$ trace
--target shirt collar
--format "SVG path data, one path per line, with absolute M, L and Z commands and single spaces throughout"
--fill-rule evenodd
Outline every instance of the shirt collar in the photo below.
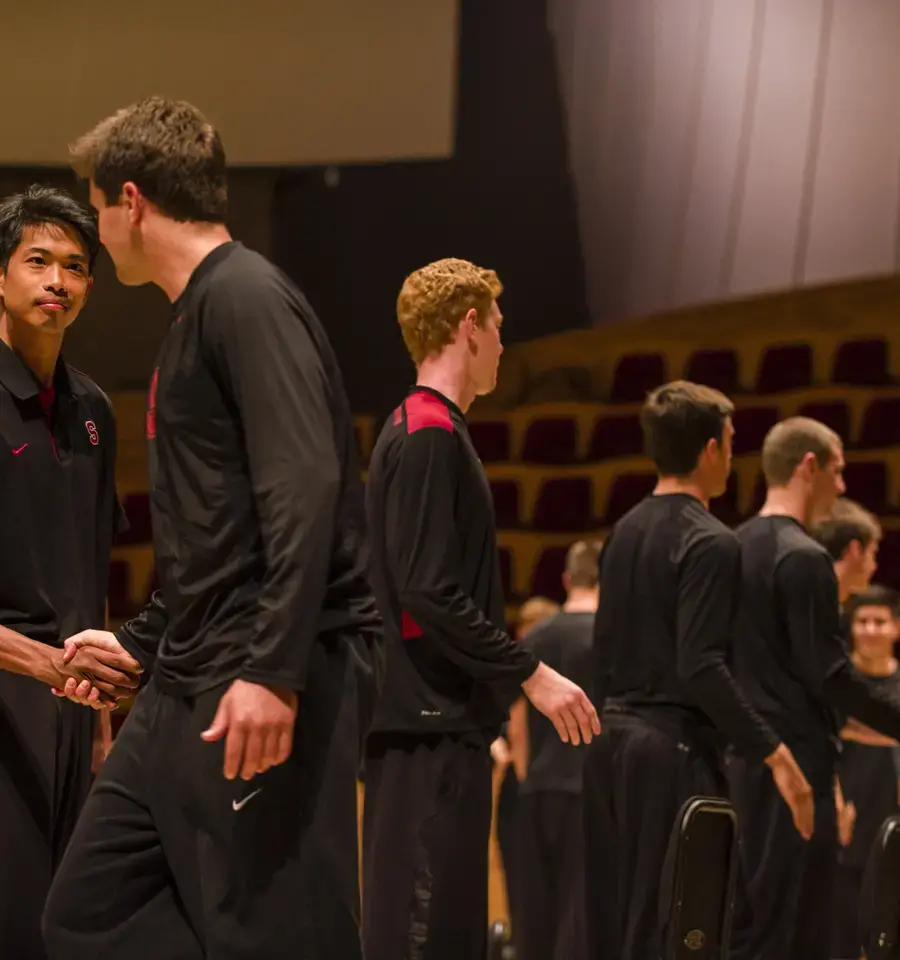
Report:
M 24 400 L 38 396 L 41 386 L 31 371 L 6 343 L 0 340 L 0 382 L 17 399 Z M 72 394 L 72 384 L 65 361 L 59 357 L 54 375 L 54 387 L 57 395 Z

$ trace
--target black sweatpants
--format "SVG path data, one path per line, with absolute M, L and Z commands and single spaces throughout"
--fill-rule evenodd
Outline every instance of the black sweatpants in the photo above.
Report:
M 54 697 L 47 686 L 31 678 L 0 672 L 0 957 L 21 960 L 42 960 L 45 956 L 41 934 L 41 915 L 53 874 L 66 847 L 91 784 L 92 745 L 95 720 L 94 710 Z
M 586 750 L 584 780 L 584 840 L 585 872 L 583 918 L 589 960 L 659 960 L 662 953 L 663 933 L 659 915 L 660 879 L 673 826 L 682 804 L 693 795 L 724 796 L 725 782 L 714 757 L 691 742 L 631 715 L 605 713 L 602 733 Z
M 581 895 L 583 843 L 582 798 L 580 794 L 559 791 L 519 792 L 516 813 L 516 859 L 518 881 L 515 887 L 516 898 L 512 903 L 512 928 L 517 960 L 576 960 L 582 955 L 576 934 L 576 898 Z
M 201 740 L 229 683 L 188 699 L 162 692 L 153 680 L 139 697 L 95 783 L 54 882 L 44 916 L 45 939 L 51 960 L 83 956 L 101 960 L 200 960 L 352 960 L 360 958 L 356 786 L 359 752 L 357 671 L 350 647 L 339 641 L 314 645 L 305 691 L 301 694 L 292 753 L 288 761 L 247 782 L 223 777 L 224 740 L 211 745 Z
M 488 927 L 488 848 L 492 810 L 490 735 L 373 735 L 367 745 L 363 838 L 363 923 L 365 956 L 374 960 L 482 960 L 486 956 Z
M 831 932 L 830 924 L 838 853 L 838 846 L 832 775 L 809 777 L 814 791 L 815 815 L 814 836 L 805 842 L 795 829 L 791 813 L 776 787 L 769 768 L 761 764 L 749 764 L 735 757 L 728 766 L 732 800 L 738 814 L 741 832 L 741 863 L 749 909 L 749 930 L 735 923 L 730 960 L 829 960 Z

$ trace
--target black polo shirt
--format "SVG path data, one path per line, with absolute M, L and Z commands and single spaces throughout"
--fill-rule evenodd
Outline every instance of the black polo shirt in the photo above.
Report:
M 86 628 L 104 628 L 111 544 L 114 534 L 127 526 L 115 489 L 116 424 L 110 401 L 95 383 L 59 358 L 52 387 L 43 390 L 29 369 L 8 346 L 0 341 L 0 624 L 34 639 L 54 644 Z

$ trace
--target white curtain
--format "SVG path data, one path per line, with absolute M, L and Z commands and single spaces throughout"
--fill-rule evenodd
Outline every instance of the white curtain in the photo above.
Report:
M 576 187 L 591 309 L 596 323 L 704 302 L 900 270 L 900 3 L 895 0 L 549 0 L 549 19 L 567 111 L 571 165 Z

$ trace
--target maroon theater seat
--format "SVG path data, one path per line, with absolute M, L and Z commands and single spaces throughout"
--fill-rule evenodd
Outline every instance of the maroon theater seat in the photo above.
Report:
M 844 477 L 848 497 L 859 502 L 874 514 L 885 513 L 888 503 L 888 471 L 885 462 L 858 462 L 845 464 Z
M 725 493 L 720 497 L 710 500 L 710 512 L 728 526 L 735 526 L 740 522 L 741 518 L 738 502 L 738 483 L 737 474 L 731 473 Z
M 810 386 L 812 382 L 813 362 L 812 348 L 807 344 L 787 344 L 768 348 L 763 357 L 757 380 L 756 389 L 759 394 L 766 395 Z
M 779 411 L 777 407 L 752 407 L 735 410 L 732 418 L 735 431 L 733 442 L 733 454 L 738 455 L 760 451 L 768 431 L 779 421 Z
M 615 366 L 609 399 L 613 402 L 638 402 L 644 400 L 648 392 L 666 382 L 666 365 L 663 357 L 655 353 L 642 353 L 638 354 L 627 354 L 621 357 Z
M 509 423 L 504 421 L 475 421 L 468 424 L 468 432 L 477 453 L 481 460 L 486 463 L 506 462 L 510 460 L 511 447 Z
M 798 415 L 810 418 L 822 423 L 836 432 L 844 442 L 845 446 L 849 446 L 851 439 L 851 417 L 849 407 L 844 401 L 837 400 L 835 401 L 819 401 L 807 403 L 798 408 Z
M 700 350 L 691 355 L 686 365 L 685 378 L 690 381 L 711 387 L 729 395 L 740 391 L 738 355 L 732 350 L 724 349 L 722 350 Z
M 520 516 L 520 496 L 518 484 L 512 480 L 490 480 L 490 487 L 494 505 L 496 526 L 500 529 L 513 529 L 519 527 L 521 523 Z
M 526 428 L 523 444 L 522 458 L 525 463 L 544 465 L 570 465 L 577 462 L 577 423 L 571 418 L 542 418 L 531 421 Z
M 498 551 L 502 585 L 505 599 L 508 601 L 514 596 L 513 573 L 513 559 L 511 551 L 507 548 L 501 546 Z
M 657 482 L 656 474 L 642 473 L 624 473 L 615 477 L 610 487 L 604 521 L 605 525 L 615 522 L 647 496 L 651 494 Z
M 643 450 L 643 436 L 639 416 L 630 414 L 617 416 L 600 416 L 595 423 L 591 436 L 587 460 L 594 462 L 617 457 L 640 455 Z
M 850 340 L 841 344 L 836 351 L 832 368 L 832 380 L 835 384 L 858 386 L 879 386 L 891 382 L 887 342 L 883 339 Z
M 869 404 L 864 413 L 860 433 L 858 447 L 866 449 L 876 449 L 900 444 L 900 398 L 876 398 Z
M 531 596 L 543 596 L 560 603 L 564 602 L 565 594 L 562 579 L 568 547 L 553 546 L 545 548 L 541 551 L 532 573 L 531 584 Z
M 565 478 L 552 478 L 544 481 L 538 493 L 532 524 L 535 530 L 547 532 L 580 532 L 589 528 L 593 522 L 593 493 L 591 481 L 588 477 L 567 477 Z
M 765 501 L 767 490 L 765 479 L 762 473 L 759 473 L 755 480 L 752 499 L 747 517 L 755 516 L 761 509 Z
M 108 586 L 108 602 L 110 618 L 118 620 L 129 619 L 136 611 L 136 606 L 130 596 L 130 568 L 127 562 L 120 560 L 113 560 L 110 564 Z
M 886 530 L 880 544 L 877 557 L 878 567 L 875 580 L 879 583 L 889 586 L 896 590 L 900 588 L 900 530 Z
M 123 508 L 128 520 L 129 528 L 126 532 L 116 537 L 116 543 L 123 545 L 132 545 L 152 543 L 152 526 L 149 494 L 145 493 L 134 493 L 125 496 L 122 502 Z

